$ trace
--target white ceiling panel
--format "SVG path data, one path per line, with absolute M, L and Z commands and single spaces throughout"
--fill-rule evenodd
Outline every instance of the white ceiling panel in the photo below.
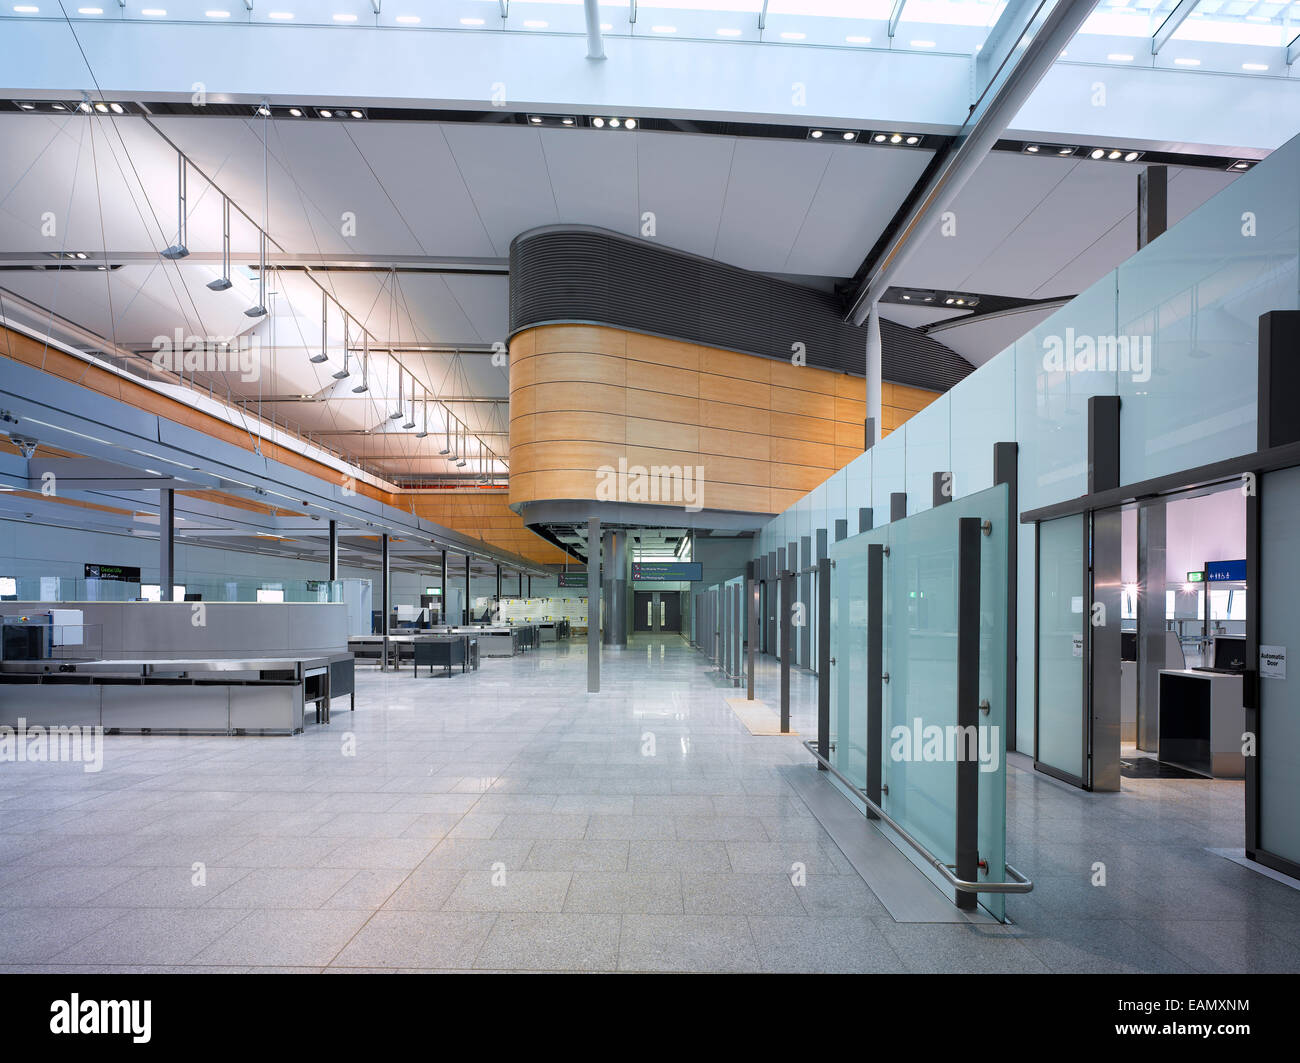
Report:
M 707 136 L 684 136 L 640 131 L 636 136 L 638 144 L 637 173 L 640 211 L 650 210 L 655 214 L 656 240 L 668 246 L 702 256 L 712 256 L 717 242 L 718 229 L 736 142 L 734 138 Z
M 547 176 L 552 187 L 560 221 L 596 225 L 633 236 L 640 230 L 636 158 L 640 137 L 620 130 L 552 129 L 538 130 L 545 158 Z

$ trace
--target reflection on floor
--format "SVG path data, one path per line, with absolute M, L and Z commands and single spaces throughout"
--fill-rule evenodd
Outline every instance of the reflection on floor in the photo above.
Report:
M 1009 860 L 1036 880 L 1034 893 L 1008 902 L 1014 925 L 895 924 L 783 779 L 782 766 L 809 762 L 797 738 L 751 736 L 723 701 L 733 694 L 683 642 L 640 635 L 627 650 L 605 650 L 601 694 L 585 695 L 585 648 L 577 641 L 483 664 L 480 672 L 439 680 L 361 669 L 356 713 L 336 709 L 332 723 L 291 739 L 109 736 L 102 773 L 84 773 L 77 764 L 0 763 L 0 970 L 355 970 L 359 969 L 913 971 L 1300 970 L 1300 893 L 1204 850 L 1241 845 L 1241 783 L 1127 779 L 1120 794 L 1088 795 L 1016 766 L 1009 771 Z M 793 727 L 815 732 L 815 679 L 795 674 Z M 764 661 L 757 696 L 776 703 L 777 669 Z M 807 868 L 804 885 L 790 879 L 796 862 Z

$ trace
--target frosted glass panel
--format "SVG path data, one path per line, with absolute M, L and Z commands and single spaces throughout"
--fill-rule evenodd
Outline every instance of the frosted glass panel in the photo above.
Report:
M 859 509 L 872 507 L 872 490 L 873 448 L 852 462 L 846 469 L 847 477 L 847 508 L 848 530 L 850 536 L 859 532 Z
M 1065 358 L 1065 350 L 1079 347 L 1086 353 L 1086 341 L 1116 332 L 1114 277 L 1113 272 L 1019 340 L 1015 344 L 1017 411 L 1016 419 L 1020 448 L 1019 500 L 1022 511 L 1086 494 L 1087 432 L 1087 400 L 1092 395 L 1116 393 L 1116 371 L 1088 367 L 1087 359 Z
M 1015 359 L 1013 351 L 1005 351 L 959 383 L 950 393 L 950 463 L 953 474 L 954 497 L 961 497 L 993 486 L 993 447 L 997 442 L 1015 442 Z
M 1298 308 L 1297 256 L 1300 252 L 1300 192 L 1296 191 L 1300 162 L 1300 140 L 1293 140 L 1272 154 L 1267 165 L 1244 175 L 1118 268 L 1118 318 L 1120 335 L 1151 354 L 1149 380 L 1140 372 L 1120 372 L 1122 483 L 1131 483 L 1253 451 L 1256 444 L 1258 317 L 1267 311 Z
M 874 510 L 874 524 L 879 526 L 890 521 L 890 493 L 906 491 L 906 451 L 907 425 L 903 425 L 892 432 L 872 449 L 872 506 Z
M 1294 468 L 1264 475 L 1261 485 L 1261 571 L 1265 586 L 1260 597 L 1260 645 L 1289 647 L 1291 660 L 1287 678 L 1260 678 L 1259 766 L 1260 844 L 1265 850 L 1300 864 L 1300 711 L 1300 664 L 1300 601 L 1293 592 L 1300 586 L 1300 526 L 1296 525 L 1295 514 L 1300 511 L 1300 469 Z M 1269 588 L 1286 588 L 1280 593 L 1269 593 Z
M 867 771 L 866 660 L 869 591 L 866 562 L 869 544 L 888 545 L 882 584 L 884 673 L 881 743 L 884 810 L 946 864 L 956 860 L 956 789 L 958 760 L 978 757 L 978 843 L 980 858 L 988 863 L 990 881 L 1002 881 L 1005 862 L 1006 536 L 1010 519 L 1007 488 L 1002 485 L 851 538 L 832 547 L 832 636 L 836 661 L 832 700 L 834 764 L 857 785 L 865 788 Z M 959 518 L 975 517 L 988 522 L 988 533 L 981 535 L 980 698 L 989 702 L 989 713 L 979 716 L 978 746 L 964 747 L 957 735 L 957 630 Z M 1000 919 L 1004 912 L 1002 895 L 980 895 L 980 903 Z
M 951 472 L 951 458 L 949 439 L 950 396 L 946 394 L 936 399 L 925 408 L 911 417 L 907 424 L 906 490 L 908 495 L 908 514 L 917 513 L 932 507 L 933 472 Z
M 1076 515 L 1038 524 L 1039 563 L 1038 568 L 1038 740 L 1036 761 L 1084 781 L 1083 637 L 1086 608 L 1085 604 L 1083 542 L 1084 515 Z

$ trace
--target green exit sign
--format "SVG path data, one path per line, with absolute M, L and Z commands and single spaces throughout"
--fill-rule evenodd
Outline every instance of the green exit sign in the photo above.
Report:
M 1195 571 L 1193 572 L 1188 572 L 1186 581 L 1190 583 L 1195 583 L 1204 582 L 1205 578 L 1205 573 L 1202 571 Z

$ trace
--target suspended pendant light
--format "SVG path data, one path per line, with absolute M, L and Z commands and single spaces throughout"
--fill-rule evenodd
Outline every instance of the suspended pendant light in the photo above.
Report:
M 349 327 L 349 316 L 344 312 L 343 319 L 343 365 L 341 370 L 335 371 L 332 375 L 334 379 L 341 380 L 350 376 L 349 363 L 350 332 Z
M 461 443 L 457 450 L 461 452 L 456 461 L 457 467 L 462 468 L 466 467 L 467 462 L 463 452 L 464 452 L 467 441 L 467 437 L 461 440 Z
M 230 204 L 229 199 L 223 196 L 222 206 L 223 212 L 222 276 L 209 282 L 207 286 L 211 291 L 227 291 L 233 286 L 230 277 Z
M 367 331 L 363 336 L 362 371 L 362 379 L 360 384 L 352 389 L 353 393 L 358 394 L 364 393 L 368 391 L 368 374 L 369 352 L 368 346 L 369 336 Z
M 328 300 L 326 292 L 322 289 L 321 349 L 319 353 L 311 356 L 308 360 L 315 365 L 328 361 L 327 338 Z
M 443 418 L 445 429 L 443 436 L 443 444 L 439 452 L 441 456 L 447 456 L 451 454 L 450 431 L 450 417 L 445 405 L 443 406 L 444 414 Z
M 396 409 L 388 415 L 390 420 L 397 420 L 403 417 L 404 391 L 404 377 L 399 363 L 398 370 L 398 392 Z
M 186 163 L 184 155 L 178 152 L 178 236 L 175 244 L 168 247 L 161 252 L 162 257 L 173 260 L 182 258 L 190 255 L 186 243 L 187 221 L 186 212 Z
M 410 413 L 408 419 L 404 422 L 402 427 L 407 430 L 416 428 L 415 413 L 415 408 L 416 400 L 412 393 L 410 408 Z M 414 377 L 413 380 L 413 392 L 414 390 Z
M 266 234 L 262 231 L 259 235 L 259 292 L 258 303 L 244 312 L 246 316 L 253 318 L 262 317 L 267 314 L 266 303 Z
M 422 403 L 422 422 L 420 431 L 416 433 L 417 438 L 423 439 L 428 436 L 428 397 L 426 393 Z

